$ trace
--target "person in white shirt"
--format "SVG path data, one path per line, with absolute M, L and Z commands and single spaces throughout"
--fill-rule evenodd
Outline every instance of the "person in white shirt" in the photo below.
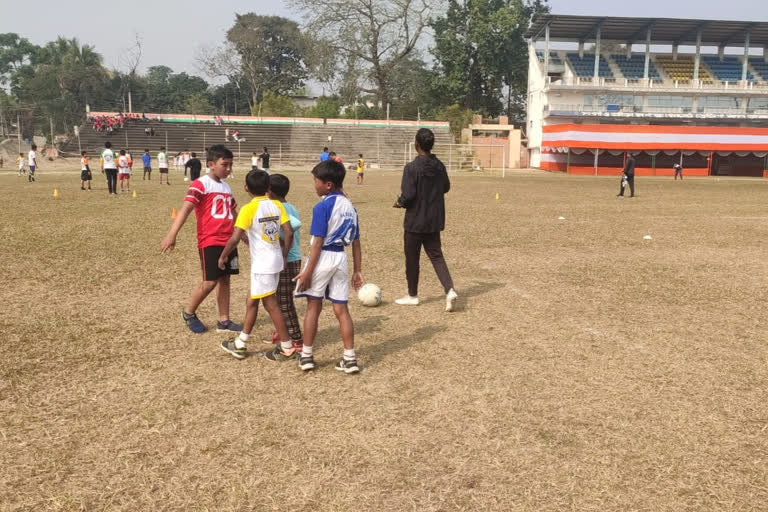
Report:
M 161 146 L 160 151 L 157 156 L 158 162 L 158 166 L 160 174 L 160 184 L 162 184 L 162 178 L 164 174 L 166 178 L 166 184 L 170 186 L 169 180 L 169 176 L 167 155 L 165 146 Z
M 36 152 L 37 146 L 33 143 L 30 150 L 28 154 L 28 161 L 29 169 L 28 182 L 35 182 L 36 180 L 35 175 L 35 171 L 37 166 L 36 157 Z
M 120 150 L 120 155 L 118 158 L 119 179 L 121 192 L 130 191 L 130 182 L 131 172 L 128 158 L 125 150 Z

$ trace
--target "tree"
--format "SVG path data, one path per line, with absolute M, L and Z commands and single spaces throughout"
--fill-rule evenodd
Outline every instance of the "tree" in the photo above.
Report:
M 286 96 L 280 96 L 268 92 L 263 95 L 263 100 L 260 104 L 255 105 L 253 115 L 264 116 L 291 117 L 296 113 L 296 107 L 291 99 Z
M 217 106 L 222 104 L 222 112 L 235 113 L 246 111 L 250 112 L 254 104 L 252 97 L 248 90 L 248 83 L 243 72 L 242 62 L 235 46 L 231 42 L 227 42 L 222 46 L 217 48 L 203 47 L 198 51 L 197 58 L 198 66 L 203 75 L 216 82 L 223 78 L 227 79 L 227 84 L 217 87 L 214 92 L 214 102 Z M 229 108 L 231 104 L 234 108 Z
M 291 0 L 292 5 L 303 11 L 306 16 L 306 24 L 318 38 L 325 40 L 341 59 L 354 58 L 356 63 L 361 65 L 360 74 L 368 77 L 369 84 L 361 87 L 362 92 L 374 94 L 380 109 L 384 110 L 391 99 L 391 81 L 393 70 L 414 51 L 423 34 L 428 22 L 429 9 L 427 0 Z
M 214 108 L 205 94 L 193 94 L 184 100 L 184 112 L 187 114 L 214 114 Z
M 441 97 L 487 115 L 498 115 L 504 108 L 501 101 L 504 95 L 503 88 L 507 86 L 507 111 L 511 110 L 516 95 L 524 95 L 527 83 L 528 52 L 523 36 L 533 15 L 548 10 L 545 0 L 449 0 L 448 8 L 443 16 L 431 23 L 435 33 L 435 44 L 432 51 L 437 63 L 438 76 L 435 84 Z
M 307 110 L 304 115 L 307 117 L 328 119 L 331 118 L 338 118 L 340 114 L 340 105 L 338 99 L 324 96 L 317 99 L 317 104 Z
M 7 85 L 12 83 L 12 77 L 26 68 L 31 68 L 35 61 L 34 60 L 40 48 L 14 33 L 4 33 L 0 35 L 0 85 Z
M 277 16 L 262 16 L 252 13 L 237 15 L 235 23 L 227 32 L 227 39 L 240 57 L 242 74 L 249 85 L 253 104 L 258 103 L 266 91 L 276 94 L 287 94 L 303 86 L 309 75 L 305 46 L 305 40 L 296 22 Z
M 440 108 L 435 114 L 435 119 L 441 121 L 449 121 L 451 131 L 456 141 L 460 142 L 462 129 L 466 127 L 472 122 L 473 111 L 456 104 Z

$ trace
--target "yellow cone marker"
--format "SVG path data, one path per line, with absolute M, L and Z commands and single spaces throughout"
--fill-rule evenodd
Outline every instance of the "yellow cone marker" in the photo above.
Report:
M 496 193 L 495 195 L 495 199 L 498 200 L 499 200 L 499 193 Z
M 53 197 L 56 198 L 60 197 L 59 196 L 58 189 L 55 188 L 53 193 Z
M 136 190 L 134 190 L 132 194 L 133 198 L 136 198 L 137 196 Z
M 176 219 L 177 215 L 177 211 L 176 208 L 174 208 L 172 209 L 172 213 L 171 215 L 172 219 Z

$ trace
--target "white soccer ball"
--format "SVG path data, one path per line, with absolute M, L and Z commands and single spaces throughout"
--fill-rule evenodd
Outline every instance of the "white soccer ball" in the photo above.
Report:
M 381 299 L 382 293 L 380 288 L 374 284 L 368 283 L 363 285 L 358 292 L 358 298 L 364 306 L 373 307 L 377 306 L 381 303 Z

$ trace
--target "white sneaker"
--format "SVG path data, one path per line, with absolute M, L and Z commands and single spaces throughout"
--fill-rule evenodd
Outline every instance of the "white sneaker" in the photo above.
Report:
M 456 300 L 458 296 L 453 288 L 449 290 L 446 296 L 446 304 L 445 311 L 450 312 L 454 310 Z
M 184 182 L 187 182 L 188 180 L 188 179 L 186 176 L 184 179 Z
M 417 296 L 411 296 L 407 295 L 403 297 L 395 300 L 395 303 L 401 305 L 417 305 L 419 304 L 419 300 Z

